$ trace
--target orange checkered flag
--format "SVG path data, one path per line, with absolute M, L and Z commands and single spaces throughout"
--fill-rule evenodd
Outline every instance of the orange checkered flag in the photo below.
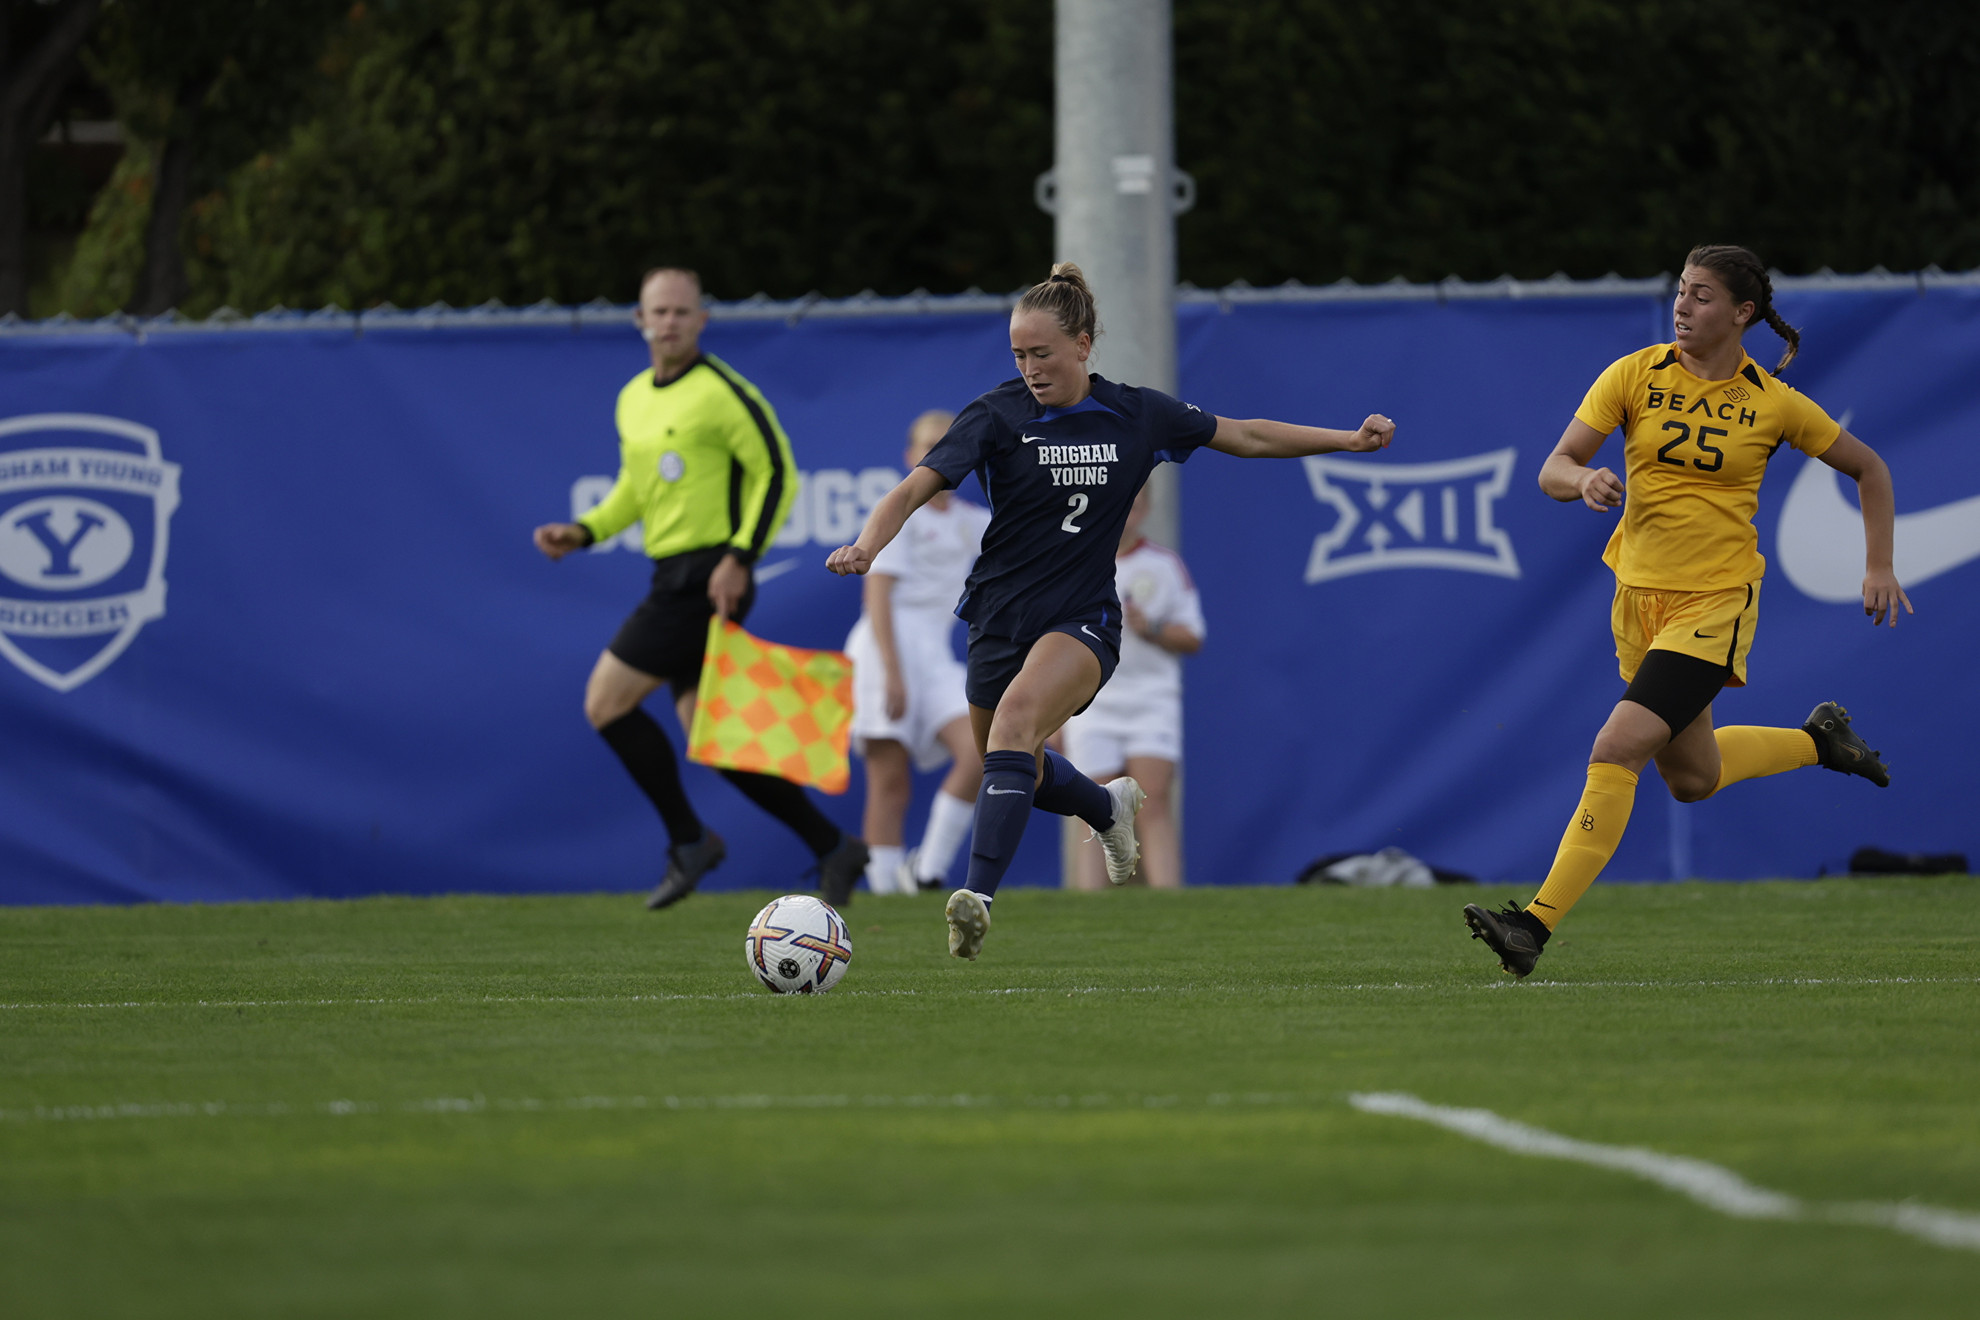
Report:
M 688 752 L 689 760 L 714 767 L 766 773 L 837 795 L 849 787 L 848 747 L 852 709 L 852 663 L 844 653 L 786 646 L 764 641 L 719 616 L 711 619 Z

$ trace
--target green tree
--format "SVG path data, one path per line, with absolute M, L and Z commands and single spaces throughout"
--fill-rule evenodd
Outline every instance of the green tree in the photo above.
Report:
M 1444 277 L 1651 274 L 1672 268 L 1696 241 L 1744 241 L 1783 269 L 1974 266 L 1980 253 L 1980 6 L 1905 0 L 1868 8 L 1829 0 L 1759 0 L 1735 7 L 1695 0 L 1593 3 L 1588 0 L 1506 0 L 1488 5 L 1419 0 L 1258 0 L 1242 6 L 1177 0 L 1178 159 L 1199 178 L 1201 205 L 1181 223 L 1182 269 L 1199 283 Z
M 151 264 L 133 306 L 233 307 L 625 300 L 638 269 L 661 260 L 694 265 L 721 297 L 1018 287 L 1051 257 L 1051 222 L 1031 204 L 1032 178 L 1051 163 L 1052 0 L 756 0 L 721 6 L 671 0 L 339 0 L 335 23 L 328 0 L 114 0 L 98 48 L 153 166 L 134 159 L 100 200 L 73 269 L 74 311 L 126 298 L 143 252 Z M 1659 273 L 1697 241 L 1745 241 L 1785 270 L 1980 266 L 1980 6 L 1943 0 L 1756 0 L 1731 8 L 1704 0 L 1246 0 L 1175 0 L 1178 160 L 1199 178 L 1199 207 L 1181 221 L 1181 274 L 1198 283 L 1467 278 Z M 181 139 L 196 145 L 181 188 L 168 157 Z M 205 18 L 142 36 L 182 10 Z
M 128 136 L 155 144 L 140 264 L 128 306 L 138 314 L 155 314 L 177 305 L 189 289 L 182 228 L 187 209 L 196 197 L 218 187 L 235 167 L 280 136 L 301 106 L 330 22 L 344 7 L 332 0 L 122 0 L 109 8 L 91 45 L 93 71 L 115 96 Z
M 0 0 L 0 315 L 26 312 L 27 282 L 26 251 L 28 154 L 48 127 L 62 91 L 75 71 L 78 52 L 97 16 L 101 0 L 62 0 L 58 3 L 39 3 L 35 0 Z
M 218 286 L 209 295 L 238 306 L 507 301 L 629 299 L 639 269 L 660 260 L 692 265 L 721 294 L 961 287 L 977 283 L 1012 284 L 1050 259 L 1050 223 L 1031 203 L 1031 179 L 1051 161 L 1049 4 L 778 1 L 719 7 L 679 0 L 608 0 L 577 10 L 553 0 L 459 0 L 406 6 L 348 33 L 350 66 L 335 103 L 235 179 Z

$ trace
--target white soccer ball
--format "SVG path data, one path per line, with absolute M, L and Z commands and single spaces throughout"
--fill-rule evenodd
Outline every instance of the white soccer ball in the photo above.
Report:
M 753 920 L 745 938 L 746 963 L 761 982 L 774 992 L 806 994 L 828 992 L 844 975 L 853 954 L 846 925 L 834 909 L 810 895 L 786 895 L 765 906 Z

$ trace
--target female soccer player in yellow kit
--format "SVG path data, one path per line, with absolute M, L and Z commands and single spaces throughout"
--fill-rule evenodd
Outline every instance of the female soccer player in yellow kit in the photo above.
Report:
M 1711 702 L 1723 686 L 1744 686 L 1764 566 L 1752 521 L 1768 459 L 1783 442 L 1856 480 L 1867 538 L 1864 610 L 1875 626 L 1912 607 L 1892 571 L 1893 497 L 1889 468 L 1870 448 L 1743 352 L 1745 329 L 1763 320 L 1787 342 L 1775 374 L 1796 356 L 1800 335 L 1774 311 L 1770 278 L 1754 253 L 1735 246 L 1702 246 L 1688 254 L 1674 304 L 1674 339 L 1621 358 L 1599 376 L 1539 474 L 1541 487 L 1550 497 L 1605 513 L 1624 503 L 1625 483 L 1609 469 L 1588 466 L 1609 432 L 1622 427 L 1629 499 L 1603 557 L 1617 577 L 1611 624 L 1626 691 L 1593 743 L 1584 790 L 1544 884 L 1527 908 L 1465 906 L 1465 920 L 1515 977 L 1530 974 L 1549 935 L 1614 854 L 1629 817 L 1639 774 L 1652 759 L 1677 801 L 1701 801 L 1734 782 L 1817 764 L 1888 786 L 1889 772 L 1833 701 L 1819 704 L 1802 728 L 1712 727 Z

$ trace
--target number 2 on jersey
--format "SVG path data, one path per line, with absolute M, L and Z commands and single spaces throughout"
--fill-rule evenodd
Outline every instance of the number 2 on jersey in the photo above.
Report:
M 1085 513 L 1089 505 L 1089 496 L 1084 493 L 1075 493 L 1069 497 L 1070 511 L 1062 522 L 1062 528 L 1069 532 L 1078 533 L 1084 530 L 1076 525 L 1074 520 Z

